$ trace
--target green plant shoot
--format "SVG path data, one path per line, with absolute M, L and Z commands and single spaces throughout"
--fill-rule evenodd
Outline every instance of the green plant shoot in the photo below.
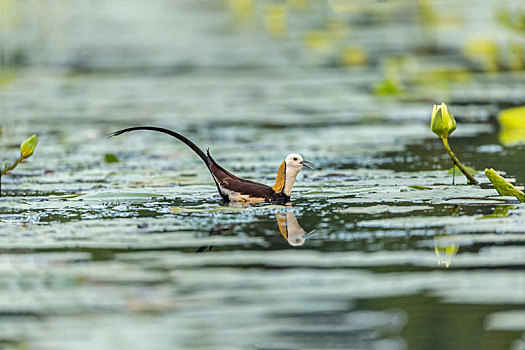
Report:
M 5 165 L 0 174 L 0 197 L 1 195 L 1 177 L 11 171 L 15 169 L 17 165 L 23 162 L 33 154 L 35 149 L 38 142 L 38 137 L 35 135 L 33 135 L 23 142 L 20 147 L 20 157 L 11 165 Z
M 452 151 L 448 142 L 449 136 L 456 130 L 457 126 L 455 119 L 448 109 L 445 103 L 440 104 L 442 105 L 434 105 L 431 120 L 431 128 L 434 133 L 442 139 L 445 149 L 454 163 L 467 178 L 469 184 L 477 184 L 478 182 L 462 164 Z

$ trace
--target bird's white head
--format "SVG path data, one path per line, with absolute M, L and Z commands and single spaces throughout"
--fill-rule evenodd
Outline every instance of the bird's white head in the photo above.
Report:
M 297 175 L 305 166 L 313 169 L 313 164 L 303 159 L 301 155 L 297 154 L 289 154 L 285 159 L 278 172 L 276 183 L 273 188 L 277 192 L 283 192 L 286 196 L 290 197 L 293 185 L 295 181 Z
M 291 169 L 296 170 L 296 174 L 297 173 L 306 166 L 307 167 L 313 169 L 313 164 L 310 162 L 304 160 L 301 155 L 297 154 L 290 154 L 285 158 L 285 162 L 287 169 Z

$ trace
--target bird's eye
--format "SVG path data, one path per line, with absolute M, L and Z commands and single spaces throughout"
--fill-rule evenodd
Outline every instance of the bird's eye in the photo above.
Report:
M 296 157 L 292 159 L 295 161 L 297 161 L 299 159 Z

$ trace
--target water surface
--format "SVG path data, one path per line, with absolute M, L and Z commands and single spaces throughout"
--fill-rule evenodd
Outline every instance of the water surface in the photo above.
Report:
M 36 29 L 29 24 L 38 14 L 28 7 L 11 4 L 2 62 L 15 75 L 2 89 L 2 160 L 16 159 L 19 143 L 34 132 L 40 136 L 37 150 L 31 160 L 3 179 L 0 219 L 0 345 L 8 349 L 144 349 L 488 349 L 523 348 L 525 285 L 525 207 L 512 198 L 501 198 L 480 173 L 481 186 L 469 186 L 458 173 L 452 186 L 451 162 L 428 126 L 432 104 L 446 100 L 459 123 L 450 145 L 467 165 L 479 170 L 489 167 L 505 171 L 521 185 L 525 180 L 525 147 L 503 143 L 497 117 L 501 109 L 525 103 L 523 72 L 502 68 L 492 71 L 463 52 L 470 28 L 499 31 L 498 23 L 486 22 L 496 10 L 489 0 L 460 8 L 450 24 L 421 27 L 421 13 L 402 4 L 360 6 L 352 13 L 332 2 L 290 1 L 283 35 L 278 9 L 267 2 L 256 2 L 252 13 L 227 3 L 180 1 L 133 2 L 109 1 L 92 3 L 49 1 Z M 298 152 L 318 166 L 316 170 L 303 169 L 294 188 L 292 205 L 224 206 L 204 165 L 187 147 L 165 135 L 143 132 L 106 139 L 106 135 L 120 128 L 143 124 L 174 128 L 210 151 L 221 165 L 242 177 L 271 184 L 285 154 Z M 403 81 L 403 92 L 384 96 L 376 89 L 389 73 L 389 60 L 401 55 L 414 64 L 396 63 Z M 350 67 L 339 59 L 341 46 L 362 47 L 368 58 L 350 57 Z M 106 163 L 103 158 L 111 152 L 120 162 Z M 446 7 L 436 6 L 436 14 L 446 13 Z M 440 70 L 440 84 L 431 84 Z

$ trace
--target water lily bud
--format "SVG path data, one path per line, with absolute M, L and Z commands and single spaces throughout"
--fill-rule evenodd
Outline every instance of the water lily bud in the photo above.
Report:
M 33 135 L 30 137 L 21 144 L 21 149 L 20 147 L 21 152 L 21 156 L 22 158 L 26 158 L 30 157 L 33 153 L 38 141 L 38 137 L 35 135 Z
M 431 126 L 432 131 L 437 135 L 442 138 L 448 138 L 451 133 L 456 129 L 457 125 L 455 120 L 452 114 L 448 110 L 448 109 L 444 102 L 440 105 L 434 105 L 432 113 Z

